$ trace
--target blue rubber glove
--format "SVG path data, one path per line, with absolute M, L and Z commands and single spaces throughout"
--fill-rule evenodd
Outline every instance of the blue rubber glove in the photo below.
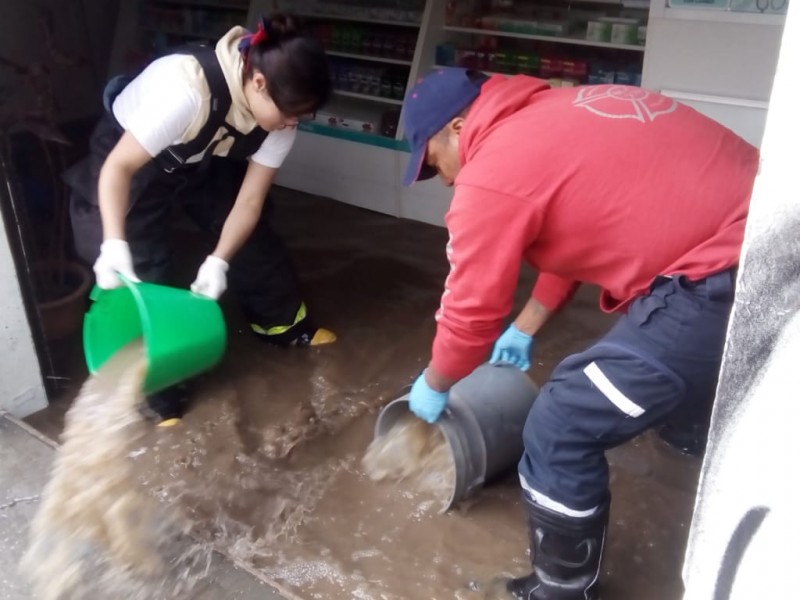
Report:
M 505 362 L 513 365 L 526 372 L 531 367 L 530 357 L 533 345 L 533 337 L 521 331 L 512 323 L 496 342 L 490 360 L 491 365 L 500 362 Z
M 419 418 L 429 423 L 433 423 L 438 419 L 445 408 L 449 397 L 449 392 L 439 392 L 432 389 L 425 380 L 424 371 L 416 380 L 411 389 L 409 396 L 409 402 L 410 410 Z

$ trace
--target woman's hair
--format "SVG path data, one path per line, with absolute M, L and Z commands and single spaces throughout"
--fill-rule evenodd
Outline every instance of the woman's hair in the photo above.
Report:
M 331 93 L 332 85 L 329 64 L 322 45 L 315 39 L 301 32 L 298 22 L 294 17 L 287 15 L 275 15 L 261 18 L 256 32 L 246 36 L 238 43 L 244 64 L 244 78 L 249 80 L 257 70 L 266 78 L 268 92 L 277 107 L 283 114 L 295 116 L 316 111 L 326 103 Z

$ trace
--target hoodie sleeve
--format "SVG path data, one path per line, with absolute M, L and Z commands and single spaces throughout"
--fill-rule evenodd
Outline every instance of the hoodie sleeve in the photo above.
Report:
M 542 272 L 538 276 L 532 292 L 532 297 L 550 311 L 556 312 L 562 308 L 574 295 L 581 283 L 572 280 L 563 278 L 549 273 Z
M 432 366 L 446 377 L 457 380 L 466 376 L 485 360 L 491 346 L 500 334 L 503 320 L 510 312 L 524 252 L 539 232 L 540 216 L 527 202 L 469 185 L 458 185 L 446 221 L 450 236 L 447 248 L 450 271 L 446 281 L 440 308 L 436 314 L 437 330 L 433 346 Z

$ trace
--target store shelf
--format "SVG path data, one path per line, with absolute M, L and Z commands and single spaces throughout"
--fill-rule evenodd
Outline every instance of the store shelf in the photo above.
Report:
M 220 2 L 216 2 L 212 0 L 148 0 L 152 4 L 169 5 L 184 8 L 208 9 L 221 10 L 229 10 L 245 12 L 249 11 L 249 4 L 241 4 Z
M 494 37 L 503 37 L 541 41 L 563 44 L 623 50 L 639 52 L 644 52 L 645 47 L 639 45 L 619 44 L 591 41 L 579 38 L 529 34 L 472 28 L 450 26 L 446 26 L 442 29 L 449 32 L 461 33 Z
M 402 100 L 386 97 L 376 96 L 343 90 L 334 89 L 334 94 L 340 96 L 354 98 L 387 104 L 397 105 L 399 106 L 403 104 Z
M 296 16 L 307 19 L 328 20 L 335 20 L 359 23 L 367 23 L 402 27 L 417 28 L 421 27 L 419 23 L 391 20 L 375 19 L 367 17 L 328 14 L 314 13 L 301 13 Z
M 413 63 L 409 60 L 402 60 L 385 57 L 370 55 L 359 54 L 344 52 L 333 50 L 326 50 L 326 54 L 330 56 L 370 61 L 388 64 L 409 66 Z
M 516 75 L 516 73 L 505 73 L 497 72 L 481 69 L 476 69 L 476 71 L 479 71 L 489 76 L 494 76 L 498 75 L 501 76 L 510 77 Z M 432 67 L 434 69 L 457 68 L 461 68 L 454 65 L 449 66 L 447 65 L 441 65 L 437 64 Z
M 376 134 L 373 134 L 341 127 L 332 126 L 316 122 L 303 122 L 298 125 L 298 130 L 350 141 L 401 151 L 409 152 L 409 148 L 407 140 L 398 140 Z

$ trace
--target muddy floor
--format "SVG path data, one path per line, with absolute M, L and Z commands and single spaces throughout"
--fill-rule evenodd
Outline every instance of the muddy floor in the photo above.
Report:
M 404 393 L 427 362 L 441 288 L 447 269 L 444 253 L 446 233 L 443 229 L 387 217 L 315 197 L 279 189 L 275 194 L 274 226 L 288 243 L 302 279 L 306 300 L 318 322 L 336 332 L 340 340 L 330 348 L 280 350 L 264 345 L 249 333 L 231 293 L 223 301 L 229 328 L 229 351 L 220 367 L 192 383 L 193 408 L 178 428 L 150 431 L 134 456 L 140 480 L 159 497 L 181 506 L 197 523 L 196 534 L 226 553 L 251 565 L 289 594 L 301 598 L 416 599 L 483 598 L 493 578 L 527 571 L 527 542 L 515 473 L 493 484 L 461 508 L 444 516 L 397 484 L 370 482 L 359 462 L 369 444 L 378 408 Z M 602 579 L 604 600 L 678 600 L 681 596 L 680 571 L 700 462 L 674 453 L 649 434 L 609 453 L 613 499 L 609 540 Z M 596 290 L 586 288 L 537 338 L 531 377 L 541 385 L 557 362 L 605 332 L 614 320 L 598 311 Z M 67 382 L 58 401 L 28 421 L 52 437 L 59 434 L 63 414 L 84 376 L 75 340 L 56 348 Z M 187 285 L 208 248 L 191 230 L 181 230 L 176 239 L 178 263 L 192 266 L 179 274 L 175 284 Z M 521 306 L 529 291 L 533 273 L 524 273 L 517 300 Z

